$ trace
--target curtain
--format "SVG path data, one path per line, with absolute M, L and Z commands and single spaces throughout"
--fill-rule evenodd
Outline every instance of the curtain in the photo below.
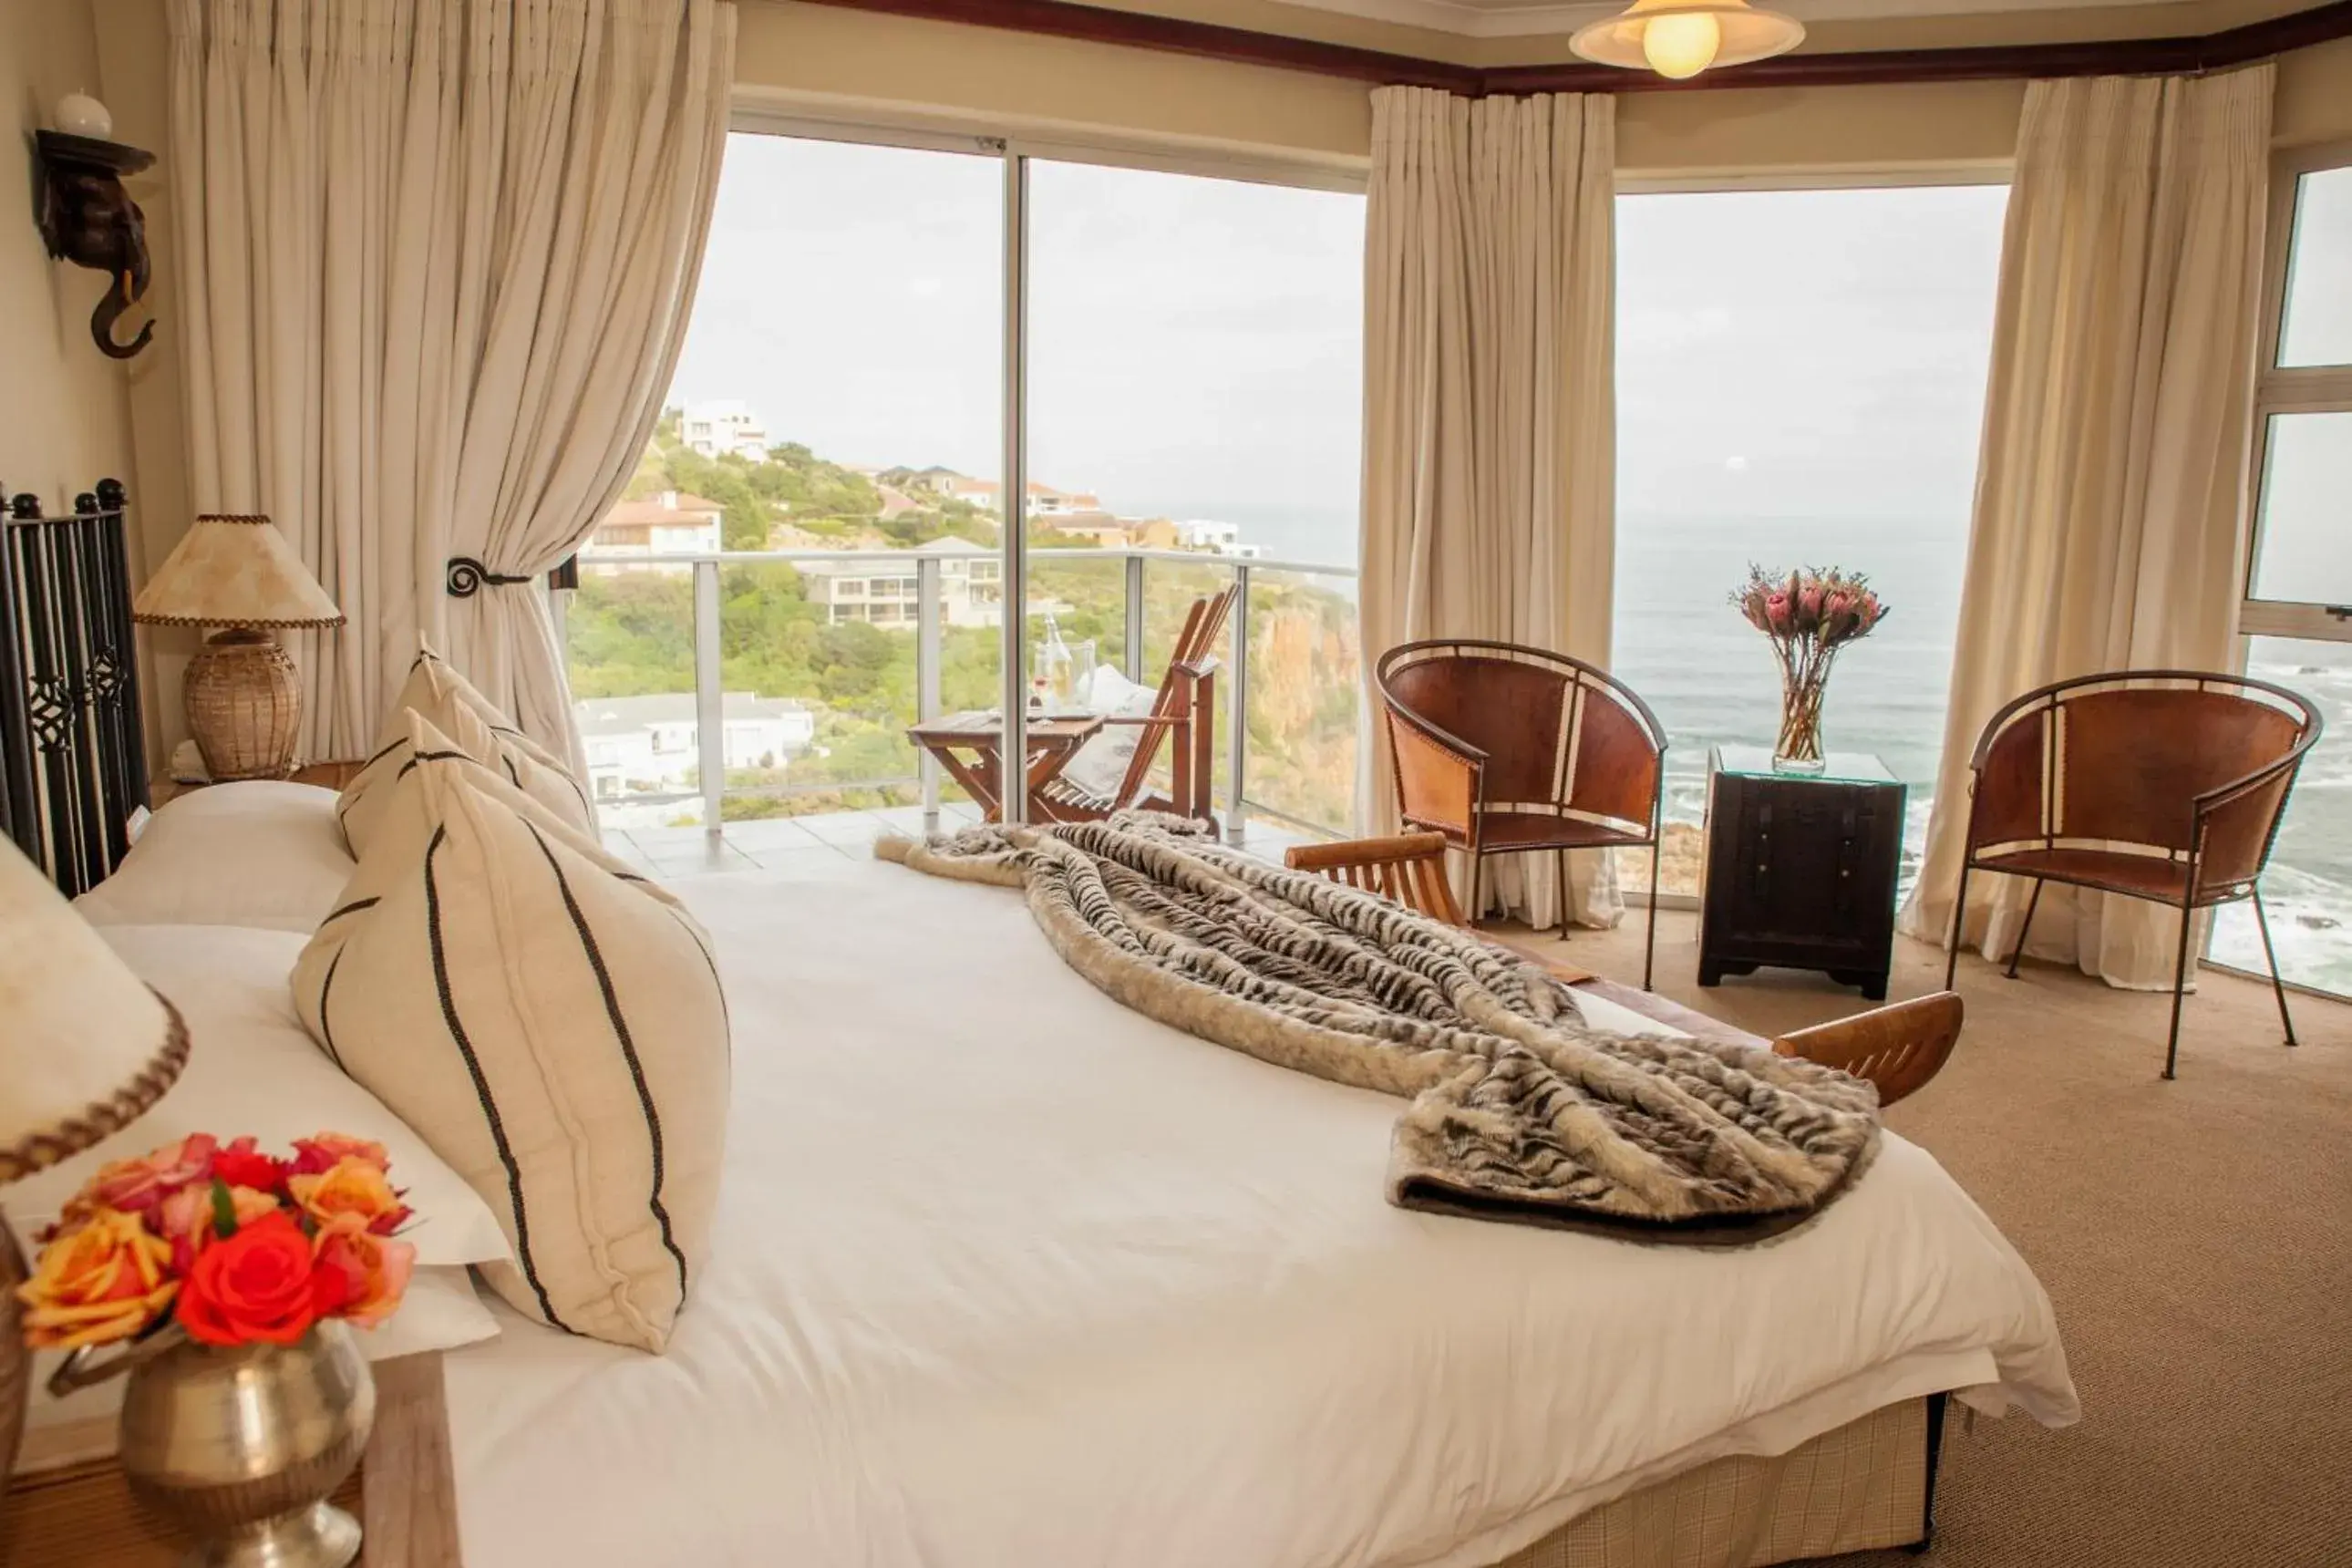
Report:
M 2231 668 L 2252 422 L 2273 69 L 2270 64 L 2204 79 L 2083 79 L 2030 84 L 2008 213 L 1980 462 L 1943 755 L 1923 870 L 1902 916 L 1906 932 L 1941 944 L 1948 933 L 1969 810 L 1969 759 L 1983 725 L 2007 700 L 2057 679 L 2127 668 Z M 2179 915 L 2154 904 L 2050 884 L 2034 920 L 2029 951 L 2131 988 L 2169 988 Z M 1974 878 L 1965 941 L 1992 957 L 2013 943 L 2032 884 L 2014 878 Z
M 620 493 L 652 428 L 685 332 L 725 139 L 735 13 L 718 0 L 172 0 L 172 156 L 194 500 L 204 508 L 270 513 L 348 616 L 341 634 L 312 635 L 295 649 L 305 679 L 304 754 L 362 755 L 424 637 L 443 649 L 526 733 L 577 763 L 583 760 L 540 575 L 573 550 Z
M 1463 100 L 1433 89 L 1376 89 L 1367 243 L 1361 616 L 1368 661 L 1405 640 L 1441 636 L 1491 637 L 1560 651 L 1605 666 L 1610 657 L 1614 527 L 1613 294 L 1613 99 L 1603 94 Z M 1497 857 L 1489 862 L 1502 906 L 1541 926 L 1561 918 L 1552 856 Z M 1612 925 L 1621 911 L 1608 856 L 1586 851 L 1570 858 L 1567 916 L 1581 924 Z M 1376 717 L 1370 780 L 1374 819 L 1392 830 L 1398 811 L 1385 727 Z

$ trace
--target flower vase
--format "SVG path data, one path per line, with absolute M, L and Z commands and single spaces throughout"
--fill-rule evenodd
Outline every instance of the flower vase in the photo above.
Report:
M 327 1500 L 358 1465 L 372 1427 L 375 1398 L 372 1373 L 348 1324 L 322 1319 L 292 1344 L 255 1343 L 217 1349 L 194 1342 L 173 1324 L 100 1366 L 78 1352 L 50 1382 L 59 1394 L 129 1370 L 121 1420 L 120 1465 L 132 1493 L 201 1542 L 182 1563 L 182 1568 L 347 1568 L 358 1556 L 362 1538 L 359 1521 Z
M 1830 661 L 1825 656 L 1801 668 L 1782 668 L 1783 710 L 1771 764 L 1776 771 L 1801 773 L 1819 773 L 1825 770 L 1821 718 Z

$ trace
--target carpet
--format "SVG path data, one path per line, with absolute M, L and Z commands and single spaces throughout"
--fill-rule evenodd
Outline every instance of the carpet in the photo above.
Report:
M 2052 1295 L 2085 1414 L 2076 1427 L 2047 1432 L 2021 1416 L 1969 1422 L 1957 1408 L 1943 1454 L 1936 1548 L 1927 1558 L 1882 1552 L 1838 1559 L 1842 1568 L 1926 1563 L 1950 1568 L 2336 1568 L 2352 1563 L 2352 1005 L 2292 995 L 2301 1047 L 2284 1049 L 2268 985 L 2209 973 L 2185 1005 L 2179 1079 L 2160 1080 L 2169 995 L 2118 992 L 2066 969 L 2028 963 L 2013 982 L 1979 958 L 1963 957 L 1957 984 L 1969 1015 L 1954 1057 L 1936 1081 L 1887 1113 L 1887 1124 L 1934 1153 L 2018 1246 Z M 1764 1036 L 1867 1008 L 1857 994 L 1816 975 L 1768 970 L 1706 990 L 1696 985 L 1696 915 L 1668 910 L 1658 923 L 1658 991 Z M 1605 975 L 1639 983 L 1642 923 L 1630 918 L 1615 931 L 1578 933 L 1564 946 L 1517 931 L 1510 935 Z M 1898 937 L 1891 1000 L 1940 989 L 1942 953 Z

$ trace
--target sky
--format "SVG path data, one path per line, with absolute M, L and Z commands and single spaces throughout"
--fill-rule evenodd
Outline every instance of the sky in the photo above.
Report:
M 1972 500 L 2006 197 L 2000 184 L 1883 189 L 1623 195 L 1618 202 L 1619 496 L 1626 518 L 1964 524 Z M 1360 467 L 1363 197 L 1088 164 L 1032 163 L 1031 475 L 1128 514 L 1222 517 L 1286 558 L 1352 561 Z M 740 134 L 731 136 L 694 318 L 671 401 L 741 398 L 772 433 L 845 463 L 949 467 L 991 478 L 1001 468 L 1002 163 L 995 157 Z M 2278 433 L 2264 579 L 2352 585 L 2338 497 L 2352 492 L 2352 416 L 2304 416 Z M 2289 354 L 2352 354 L 2352 291 L 2329 287 L 2352 258 L 2352 170 L 2310 180 L 2288 320 Z

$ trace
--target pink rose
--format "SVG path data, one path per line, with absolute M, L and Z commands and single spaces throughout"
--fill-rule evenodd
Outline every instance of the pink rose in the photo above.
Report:
M 151 1221 L 169 1197 L 192 1185 L 208 1181 L 217 1141 L 210 1134 L 197 1133 L 158 1149 L 142 1158 L 112 1162 L 101 1168 L 75 1200 L 75 1207 L 110 1208 Z
M 184 1275 L 201 1251 L 217 1238 L 215 1228 L 215 1210 L 210 1184 L 183 1188 L 163 1202 L 153 1228 L 172 1247 L 171 1263 L 173 1275 Z M 227 1187 L 236 1227 L 240 1228 L 278 1211 L 280 1205 L 273 1194 L 241 1185 Z
M 312 1175 L 327 1172 L 347 1158 L 358 1160 L 373 1166 L 380 1173 L 388 1171 L 390 1161 L 386 1149 L 380 1143 L 336 1132 L 322 1131 L 310 1138 L 294 1141 L 295 1158 L 287 1165 L 289 1174 Z

